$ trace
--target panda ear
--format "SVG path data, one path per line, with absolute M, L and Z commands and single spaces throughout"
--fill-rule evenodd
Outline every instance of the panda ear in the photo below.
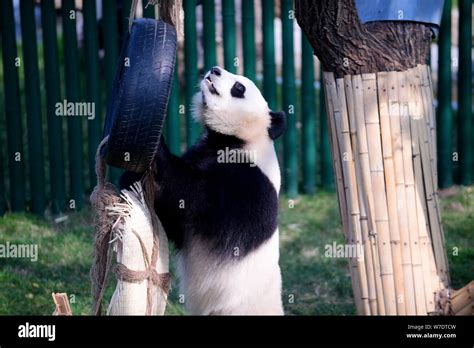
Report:
M 270 111 L 269 113 L 271 117 L 271 124 L 268 130 L 269 135 L 272 140 L 276 139 L 282 135 L 286 128 L 286 116 L 284 112 L 283 111 L 277 112 Z

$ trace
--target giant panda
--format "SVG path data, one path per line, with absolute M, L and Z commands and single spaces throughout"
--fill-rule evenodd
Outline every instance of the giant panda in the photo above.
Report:
M 155 194 L 155 209 L 169 238 L 177 247 L 177 271 L 180 282 L 180 293 L 184 295 L 185 308 L 189 314 L 209 315 L 283 315 L 281 294 L 282 284 L 279 262 L 278 199 L 281 177 L 273 141 L 283 133 L 285 128 L 285 113 L 271 111 L 259 90 L 252 81 L 245 77 L 233 74 L 219 67 L 213 67 L 204 77 L 200 84 L 200 93 L 195 97 L 194 118 L 202 123 L 204 131 L 198 142 L 181 157 L 172 155 L 162 140 L 156 160 L 156 181 L 159 188 Z M 136 174 L 126 172 L 121 179 L 121 188 L 127 187 L 139 178 Z M 235 163 L 239 156 L 242 163 Z

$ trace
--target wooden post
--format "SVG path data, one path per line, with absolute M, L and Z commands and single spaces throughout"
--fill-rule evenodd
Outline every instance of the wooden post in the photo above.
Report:
M 46 105 L 48 128 L 48 142 L 50 169 L 51 197 L 51 208 L 53 213 L 64 211 L 65 205 L 65 180 L 64 175 L 65 171 L 64 160 L 62 118 L 55 114 L 55 104 L 60 101 L 60 82 L 56 24 L 56 18 L 54 4 L 54 0 L 46 0 L 41 2 L 41 15 L 43 36 L 44 52 L 45 85 L 46 89 Z
M 222 11 L 223 33 L 224 59 L 224 68 L 232 73 L 236 73 L 237 69 L 236 68 L 236 37 L 235 14 L 235 5 L 234 0 L 222 0 Z
M 311 47 L 305 36 L 302 36 L 302 57 L 301 74 L 302 78 L 301 95 L 302 138 L 302 157 L 303 179 L 303 189 L 305 194 L 314 194 L 316 186 L 316 139 L 315 134 L 316 130 L 315 117 L 315 105 L 314 76 L 314 58 Z
M 88 138 L 88 157 L 90 187 L 91 191 L 96 184 L 95 161 L 96 149 L 102 139 L 101 135 L 102 121 L 102 115 L 101 90 L 99 81 L 100 73 L 98 51 L 98 38 L 96 12 L 96 3 L 89 1 L 83 2 L 84 26 L 84 35 L 86 71 L 86 80 L 87 102 L 95 104 L 95 118 L 87 121 L 88 131 L 87 140 Z
M 191 114 L 192 102 L 194 95 L 197 91 L 198 81 L 197 58 L 197 48 L 196 17 L 195 9 L 196 7 L 196 0 L 187 0 L 183 2 L 184 16 L 184 28 L 185 46 L 184 50 L 185 60 L 185 78 L 186 82 L 185 89 L 185 96 L 186 104 L 185 108 L 186 120 L 186 142 L 188 147 L 192 146 L 199 136 L 199 126 L 194 121 Z
M 34 8 L 34 3 L 29 1 L 21 1 L 20 6 L 22 36 L 25 79 L 25 92 L 27 119 L 29 166 L 30 193 L 31 199 L 31 211 L 38 215 L 43 215 L 46 207 L 45 190 L 43 140 L 42 131 L 41 101 L 37 46 L 36 30 Z
M 206 0 L 202 2 L 203 24 L 203 34 L 204 38 L 203 42 L 204 50 L 204 69 L 207 73 L 213 66 L 217 65 L 216 49 L 215 18 L 215 4 L 214 0 Z
M 254 5 L 254 0 L 242 0 L 242 36 L 244 67 L 244 75 L 248 78 L 255 82 L 256 80 L 256 60 L 255 37 L 255 28 Z
M 6 126 L 7 134 L 7 159 L 10 179 L 9 192 L 10 202 L 12 211 L 25 211 L 25 160 L 17 160 L 24 158 L 24 148 L 22 139 L 23 129 L 22 125 L 18 70 L 18 58 L 16 40 L 15 26 L 12 0 L 0 1 L 0 27 L 2 34 L 3 81 L 4 87 L 8 81 L 8 88 L 4 88 Z
M 80 102 L 80 96 L 79 63 L 77 48 L 76 15 L 75 4 L 73 0 L 63 0 L 62 5 L 62 13 L 64 36 L 64 50 L 66 89 L 66 98 L 68 102 Z M 68 117 L 67 121 L 68 129 L 68 144 L 70 179 L 71 187 L 70 198 L 74 200 L 74 205 L 76 210 L 80 210 L 83 205 L 84 192 L 83 177 L 83 150 L 82 123 L 83 121 L 81 117 Z
M 282 41 L 283 49 L 283 57 L 282 70 L 283 82 L 282 91 L 283 103 L 282 107 L 286 115 L 286 130 L 284 133 L 284 171 L 283 180 L 285 192 L 291 199 L 298 194 L 298 174 L 297 151 L 298 148 L 296 123 L 297 123 L 295 78 L 294 57 L 293 22 L 289 12 L 293 10 L 293 0 L 281 0 Z

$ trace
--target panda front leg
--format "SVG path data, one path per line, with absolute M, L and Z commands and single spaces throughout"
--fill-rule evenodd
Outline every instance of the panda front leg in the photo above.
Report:
M 199 203 L 194 198 L 202 187 L 202 176 L 192 165 L 182 158 L 171 154 L 164 140 L 161 140 L 158 153 L 155 159 L 156 173 L 155 179 L 157 186 L 155 193 L 155 210 L 163 225 L 169 239 L 173 241 L 179 249 L 182 245 L 184 238 L 186 222 L 194 215 Z M 125 172 L 122 176 L 120 182 L 120 188 L 127 188 L 136 181 L 141 180 L 143 175 L 129 172 Z
M 172 162 L 172 155 L 169 150 L 164 140 L 160 139 L 159 150 L 155 159 L 155 165 L 161 169 L 157 176 L 157 184 L 161 185 L 161 181 L 162 181 L 165 175 L 164 170 L 169 167 L 168 164 Z M 141 173 L 126 171 L 120 176 L 119 184 L 120 190 L 124 189 L 128 189 L 134 183 L 141 180 L 145 174 Z

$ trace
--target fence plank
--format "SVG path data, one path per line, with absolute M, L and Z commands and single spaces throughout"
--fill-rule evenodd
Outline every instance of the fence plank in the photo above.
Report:
M 453 125 L 451 103 L 451 0 L 445 0 L 439 35 L 439 67 L 438 90 L 437 131 L 438 165 L 438 173 L 439 187 L 442 188 L 450 187 L 453 183 L 452 138 Z
M 117 2 L 114 0 L 103 0 L 102 4 L 104 39 L 104 47 L 105 55 L 104 59 L 106 92 L 106 99 L 108 104 L 117 67 L 118 51 L 118 29 L 117 6 Z M 121 171 L 118 168 L 110 167 L 109 172 L 109 180 L 113 183 L 118 183 Z
M 5 183 L 6 171 L 7 170 L 5 161 L 5 157 L 4 152 L 6 147 L 5 142 L 7 136 L 4 132 L 0 131 L 0 218 L 5 213 L 6 209 L 7 195 Z M 3 97 L 0 97 L 0 111 L 4 111 L 4 101 Z M 4 94 L 4 86 L 1 80 L 0 82 L 0 95 L 3 96 Z M 5 120 L 1 116 L 0 121 L 2 131 L 4 128 L 4 124 Z M 0 53 L 0 66 L 3 66 L 2 57 Z M 2 28 L 0 25 L 0 38 L 2 35 Z M 0 21 L 1 19 L 1 13 L 0 15 Z M 2 112 L 1 115 L 5 115 Z
M 9 188 L 11 207 L 12 211 L 25 211 L 25 182 L 24 173 L 25 169 L 22 158 L 24 155 L 23 149 L 21 113 L 19 89 L 18 67 L 16 64 L 19 60 L 17 52 L 15 27 L 12 2 L 11 0 L 0 1 L 0 22 L 2 34 L 2 46 L 3 60 L 5 109 L 7 138 L 7 154 L 9 170 Z
M 262 0 L 261 4 L 262 8 L 262 21 L 263 43 L 263 94 L 269 105 L 270 109 L 275 110 L 277 102 L 276 87 L 276 71 L 275 56 L 274 19 L 274 0 Z
M 186 86 L 185 93 L 186 105 L 185 109 L 186 113 L 186 141 L 189 148 L 198 138 L 200 130 L 198 125 L 193 121 L 191 113 L 193 96 L 197 91 L 198 78 L 197 61 L 197 52 L 196 15 L 195 11 L 196 5 L 196 0 L 183 0 L 183 7 L 185 15 L 184 20 L 185 44 L 184 54 L 185 56 L 185 76 Z
M 50 170 L 51 198 L 51 207 L 53 214 L 64 211 L 65 205 L 64 154 L 63 149 L 62 118 L 56 115 L 56 103 L 60 102 L 60 81 L 57 40 L 56 17 L 54 4 L 54 0 L 43 0 L 41 3 L 41 14 L 44 50 L 44 60 L 47 113 Z
M 248 78 L 255 82 L 256 80 L 256 62 L 255 39 L 255 29 L 254 6 L 254 0 L 242 0 L 242 34 L 243 48 L 244 70 L 244 75 Z
M 95 110 L 95 114 L 93 119 L 88 119 L 87 123 L 88 127 L 88 155 L 89 169 L 90 187 L 91 189 L 96 185 L 95 162 L 95 155 L 97 147 L 101 140 L 102 116 L 102 105 L 101 100 L 99 79 L 100 75 L 98 55 L 98 45 L 97 26 L 95 1 L 83 1 L 84 27 L 84 41 L 86 82 L 87 102 L 93 103 Z
M 303 189 L 305 193 L 312 194 L 315 192 L 316 180 L 316 135 L 315 112 L 314 74 L 314 59 L 312 47 L 304 34 L 302 36 L 302 56 L 301 75 L 302 79 L 301 98 L 302 135 L 303 179 Z
M 459 105 L 457 121 L 458 131 L 458 146 L 460 166 L 460 184 L 467 185 L 474 183 L 474 143 L 472 135 L 474 130 L 473 126 L 472 101 L 472 30 L 472 0 L 459 0 L 459 60 L 458 83 L 458 97 Z
M 21 1 L 20 6 L 22 37 L 25 79 L 25 91 L 27 118 L 29 171 L 31 211 L 38 215 L 44 214 L 45 206 L 44 155 L 43 150 L 42 127 L 41 100 L 39 82 L 38 55 L 37 51 L 36 30 L 34 2 L 28 1 Z
M 207 72 L 213 66 L 217 65 L 216 50 L 216 40 L 215 17 L 215 0 L 203 0 L 202 3 L 203 32 L 204 60 L 204 71 Z
M 320 80 L 319 101 L 320 105 L 319 110 L 319 126 L 320 148 L 320 152 L 321 184 L 323 188 L 333 190 L 334 188 L 334 179 L 333 170 L 332 159 L 328 129 L 328 119 L 327 119 L 325 102 L 324 91 L 323 72 L 321 67 L 320 72 Z
M 105 60 L 104 68 L 105 66 L 106 88 L 106 93 L 107 99 L 109 99 L 115 75 L 117 65 L 118 49 L 118 33 L 117 12 L 116 1 L 112 0 L 103 0 L 103 5 L 102 9 L 103 15 L 104 40 Z
M 236 73 L 236 67 L 235 63 L 236 53 L 236 38 L 235 15 L 235 7 L 234 0 L 222 0 L 222 10 L 223 32 L 223 39 L 224 61 L 224 65 L 225 69 L 232 73 Z
M 3 149 L 3 139 L 2 139 L 0 135 L 0 146 L 2 146 L 0 150 L 0 218 L 5 213 L 6 209 L 6 200 L 5 179 L 5 173 Z M 3 108 L 2 102 L 0 99 L 0 109 Z
M 62 0 L 62 11 L 64 43 L 66 92 L 66 96 L 67 102 L 80 102 L 79 62 L 77 48 L 76 15 L 74 0 Z M 71 188 L 70 196 L 73 201 L 69 203 L 69 207 L 73 209 L 80 210 L 83 205 L 83 157 L 82 117 L 74 116 L 69 116 L 67 121 L 68 123 L 68 139 L 69 161 Z
M 121 41 L 123 41 L 123 39 L 128 30 L 129 24 L 130 11 L 132 4 L 133 0 L 122 0 L 121 3 L 121 15 L 122 13 L 121 20 Z
M 167 133 L 166 133 L 168 145 L 170 150 L 173 154 L 178 155 L 181 153 L 180 144 L 181 146 L 180 118 L 179 111 L 179 105 L 180 101 L 179 94 L 179 88 L 178 65 L 178 60 L 176 60 L 175 70 L 174 75 L 169 102 L 168 103 L 168 114 L 166 122 L 168 127 L 166 127 Z
M 263 61 L 263 94 L 271 110 L 276 110 L 277 106 L 277 93 L 275 53 L 274 21 L 274 0 L 262 0 L 261 2 L 263 42 L 262 41 Z M 279 154 L 281 140 L 277 139 L 275 146 L 276 153 Z
M 281 0 L 281 9 L 283 57 L 282 70 L 283 83 L 282 92 L 283 110 L 285 111 L 287 119 L 287 127 L 284 136 L 284 182 L 285 192 L 291 197 L 298 195 L 298 170 L 297 157 L 298 149 L 297 145 L 296 114 L 295 76 L 294 59 L 293 20 L 289 12 L 293 10 L 293 0 Z

